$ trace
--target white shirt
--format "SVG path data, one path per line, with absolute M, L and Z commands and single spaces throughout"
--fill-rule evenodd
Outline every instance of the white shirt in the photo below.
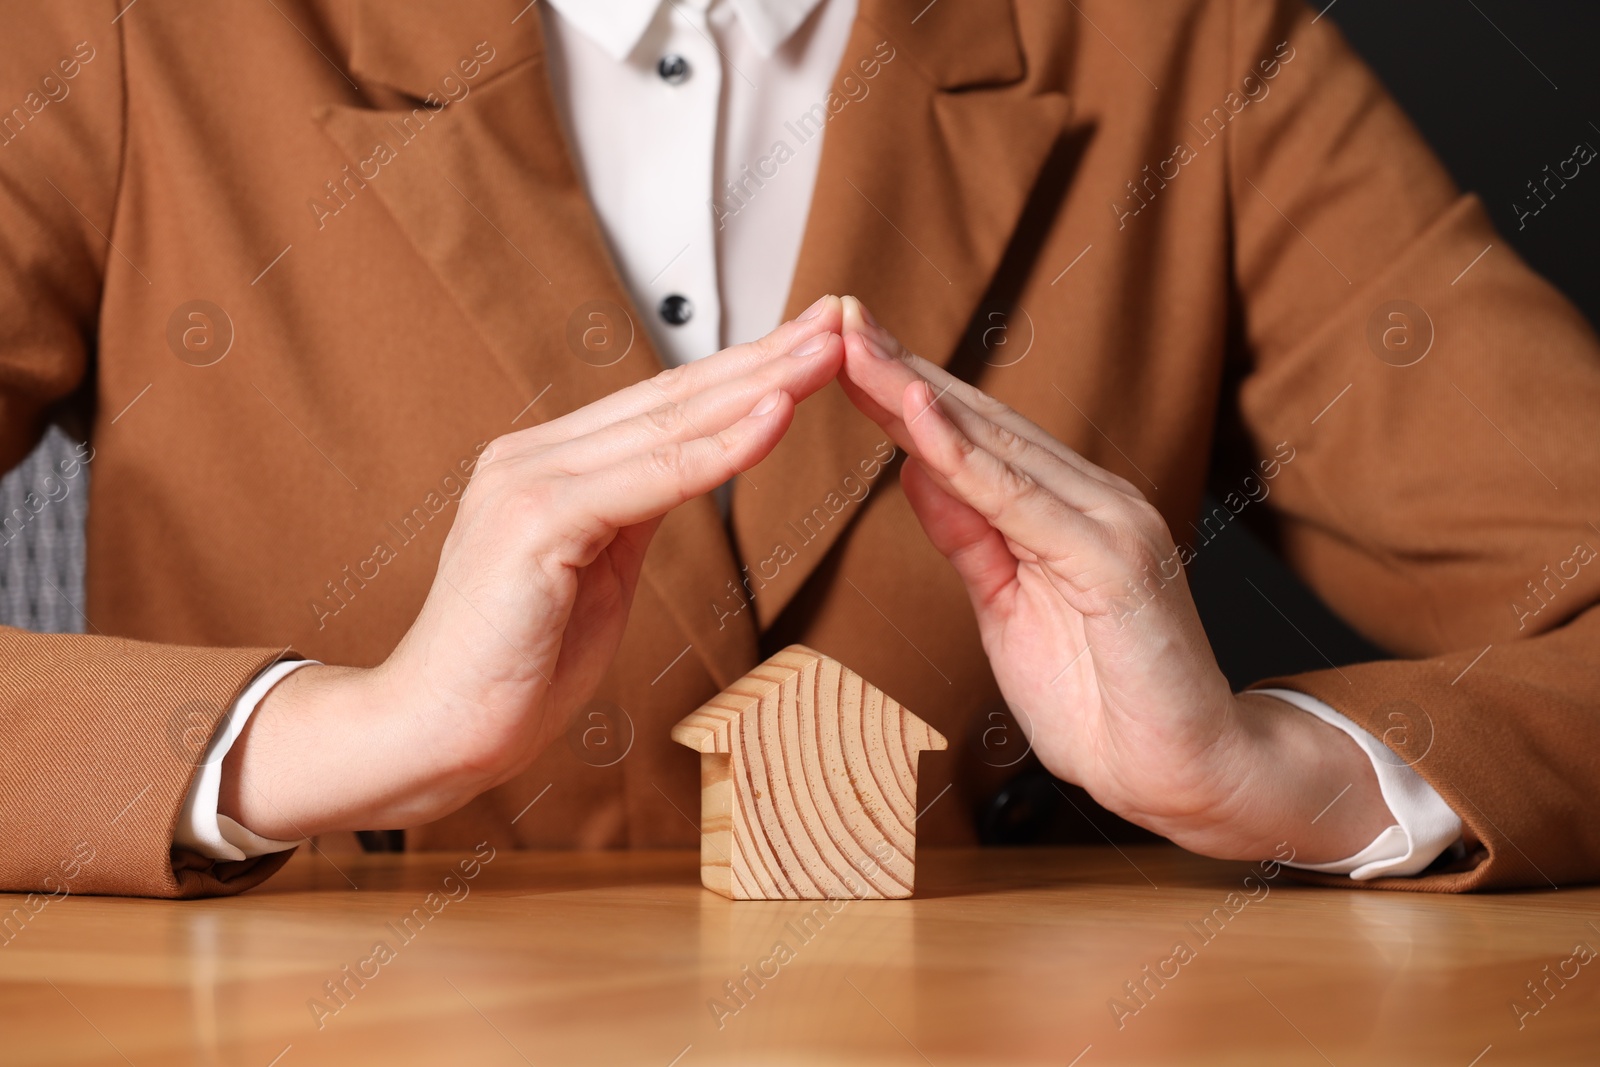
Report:
M 664 361 L 678 365 L 764 334 L 779 324 L 798 256 L 820 158 L 823 130 L 804 119 L 825 97 L 841 62 L 855 16 L 855 0 L 547 0 L 541 5 L 552 83 L 580 171 L 619 270 Z M 1429 784 L 1370 733 L 1322 702 L 1296 691 L 1266 691 L 1345 732 L 1368 754 L 1395 822 L 1357 855 L 1335 863 L 1296 866 L 1363 879 L 1418 873 L 1461 838 L 1462 822 Z M 213 858 L 237 860 L 295 846 L 260 838 L 216 811 L 223 757 L 266 691 L 299 663 L 277 665 L 262 674 L 239 699 L 211 744 L 183 809 L 176 843 Z M 671 322 L 661 307 L 670 296 L 684 298 L 678 320 Z
M 806 117 L 827 98 L 854 22 L 855 0 L 571 0 L 549 0 L 541 6 L 552 82 L 582 176 L 614 259 L 664 362 L 678 365 L 765 334 L 780 322 L 806 223 L 821 152 L 822 128 Z M 658 311 L 664 298 L 686 296 L 693 311 L 687 323 L 671 326 Z M 688 66 L 682 78 L 669 81 L 660 70 L 674 56 Z

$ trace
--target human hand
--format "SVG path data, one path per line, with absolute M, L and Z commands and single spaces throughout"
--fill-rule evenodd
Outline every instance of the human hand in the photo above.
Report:
M 1301 862 L 1330 862 L 1354 855 L 1393 822 L 1366 754 L 1342 732 L 1265 694 L 1234 694 L 1215 661 L 1162 516 L 1129 481 L 1098 467 L 1010 408 L 906 350 L 852 298 L 846 296 L 844 388 L 855 403 L 909 453 L 900 480 L 911 505 L 935 547 L 950 560 L 967 588 L 996 680 L 1046 769 L 1085 788 L 1101 805 L 1196 852 L 1228 858 L 1261 858 L 1290 840 Z M 1317 818 L 1336 796 L 1342 797 L 1334 818 Z
M 219 809 L 259 835 L 293 840 L 334 829 L 406 827 L 439 818 L 522 771 L 566 728 L 575 709 L 591 697 L 619 646 L 648 544 L 663 514 L 761 461 L 788 430 L 796 403 L 836 378 L 842 359 L 840 300 L 829 296 L 764 338 L 671 370 L 547 423 L 497 439 L 482 453 L 443 547 L 435 581 L 415 622 L 385 663 L 371 670 L 313 666 L 294 671 L 267 695 L 225 760 Z

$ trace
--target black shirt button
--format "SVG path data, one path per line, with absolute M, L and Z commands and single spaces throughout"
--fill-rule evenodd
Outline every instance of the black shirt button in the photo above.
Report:
M 680 326 L 689 322 L 693 314 L 693 305 L 687 297 L 679 294 L 670 294 L 661 301 L 658 310 L 662 319 L 670 325 Z
M 689 76 L 690 68 L 686 59 L 679 55 L 671 54 L 662 57 L 659 61 L 657 68 L 659 76 L 669 84 L 676 85 L 683 83 Z

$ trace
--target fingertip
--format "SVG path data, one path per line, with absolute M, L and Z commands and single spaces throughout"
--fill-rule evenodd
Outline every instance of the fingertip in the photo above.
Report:
M 784 376 L 793 398 L 797 400 L 810 395 L 830 382 L 838 378 L 845 359 L 845 343 L 838 334 L 824 333 L 817 335 L 806 342 L 805 351 L 795 350 L 794 355 L 798 358 L 793 372 Z
M 837 327 L 842 326 L 843 308 L 842 298 L 836 295 L 830 294 L 825 296 L 824 318 L 831 314 Z
M 855 296 L 845 295 L 841 299 L 842 324 L 845 331 L 852 332 L 859 330 L 864 321 L 863 310 L 861 303 Z
M 905 407 L 919 415 L 928 410 L 937 408 L 936 399 L 930 383 L 918 377 L 906 386 L 903 395 L 903 400 Z M 943 413 L 935 411 L 935 415 Z
M 847 298 L 851 305 L 844 316 L 844 329 L 847 336 L 854 336 L 861 340 L 870 354 L 885 361 L 895 361 L 903 355 L 904 350 L 896 338 L 877 324 L 863 304 L 854 298 Z
M 847 357 L 847 364 L 851 365 L 857 378 L 864 383 L 874 379 L 891 383 L 895 381 L 894 370 L 900 364 L 882 347 L 881 343 L 869 335 L 847 331 L 842 335 Z
M 844 361 L 846 349 L 845 337 L 837 331 L 829 335 L 829 341 L 824 353 L 828 361 L 835 364 L 835 374 Z
M 857 333 L 846 332 L 842 337 L 846 366 L 859 366 L 863 369 L 869 368 L 876 359 L 861 335 Z
M 763 361 L 787 354 L 799 354 L 807 343 L 826 335 L 838 335 L 842 333 L 842 306 L 838 296 L 825 295 L 814 302 L 800 314 L 783 322 L 766 335 L 750 343 L 759 360 Z
M 729 431 L 727 449 L 723 457 L 732 460 L 737 471 L 742 472 L 759 463 L 767 456 L 788 431 L 795 409 L 794 397 L 785 389 L 779 388 L 769 393 L 760 400 L 746 418 Z
M 848 332 L 859 332 L 865 329 L 880 329 L 879 324 L 862 301 L 855 296 L 847 295 L 842 298 L 843 327 Z
M 844 307 L 841 297 L 831 294 L 825 294 L 816 301 L 799 316 L 796 321 L 810 325 L 820 325 L 823 329 L 837 333 L 843 331 Z
M 920 378 L 907 385 L 901 398 L 908 431 L 918 446 L 925 462 L 932 458 L 935 462 L 929 465 L 929 472 L 939 471 L 955 443 L 961 440 L 961 432 L 942 410 L 931 384 Z
M 846 362 L 846 345 L 843 336 L 838 336 L 837 346 L 830 346 L 827 357 L 827 365 L 830 369 L 827 378 L 830 382 L 843 376 Z
M 854 397 L 858 396 L 871 403 L 873 407 L 887 413 L 890 409 L 899 410 L 901 395 L 900 383 L 892 373 L 890 366 L 877 358 L 865 344 L 860 335 L 847 333 L 842 338 L 843 359 L 837 377 L 842 387 Z
M 783 389 L 775 389 L 764 396 L 750 412 L 749 417 L 759 419 L 771 414 L 779 407 L 787 395 Z

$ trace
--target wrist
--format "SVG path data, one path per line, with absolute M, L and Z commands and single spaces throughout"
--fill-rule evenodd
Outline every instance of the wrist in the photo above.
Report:
M 344 829 L 389 828 L 386 802 L 394 791 L 391 771 L 406 766 L 386 749 L 396 746 L 399 722 L 379 670 L 313 665 L 288 674 L 263 697 L 224 760 L 217 809 L 257 835 L 278 840 L 295 840 Z
M 1212 808 L 1186 825 L 1170 827 L 1166 835 L 1190 850 L 1227 859 L 1255 859 L 1275 855 L 1285 843 L 1301 863 L 1337 862 L 1359 852 L 1395 821 L 1383 797 L 1369 757 L 1350 737 L 1321 720 L 1270 695 L 1248 692 L 1237 695 L 1227 742 L 1218 746 L 1220 792 Z
M 448 728 L 457 718 L 443 701 L 428 699 L 428 688 L 387 665 L 366 669 L 318 665 L 305 667 L 287 676 L 265 695 L 224 761 L 217 809 L 261 837 L 292 841 L 341 830 L 405 828 L 429 822 L 453 812 L 506 776 L 494 758 L 469 759 L 484 746 L 462 746 Z

